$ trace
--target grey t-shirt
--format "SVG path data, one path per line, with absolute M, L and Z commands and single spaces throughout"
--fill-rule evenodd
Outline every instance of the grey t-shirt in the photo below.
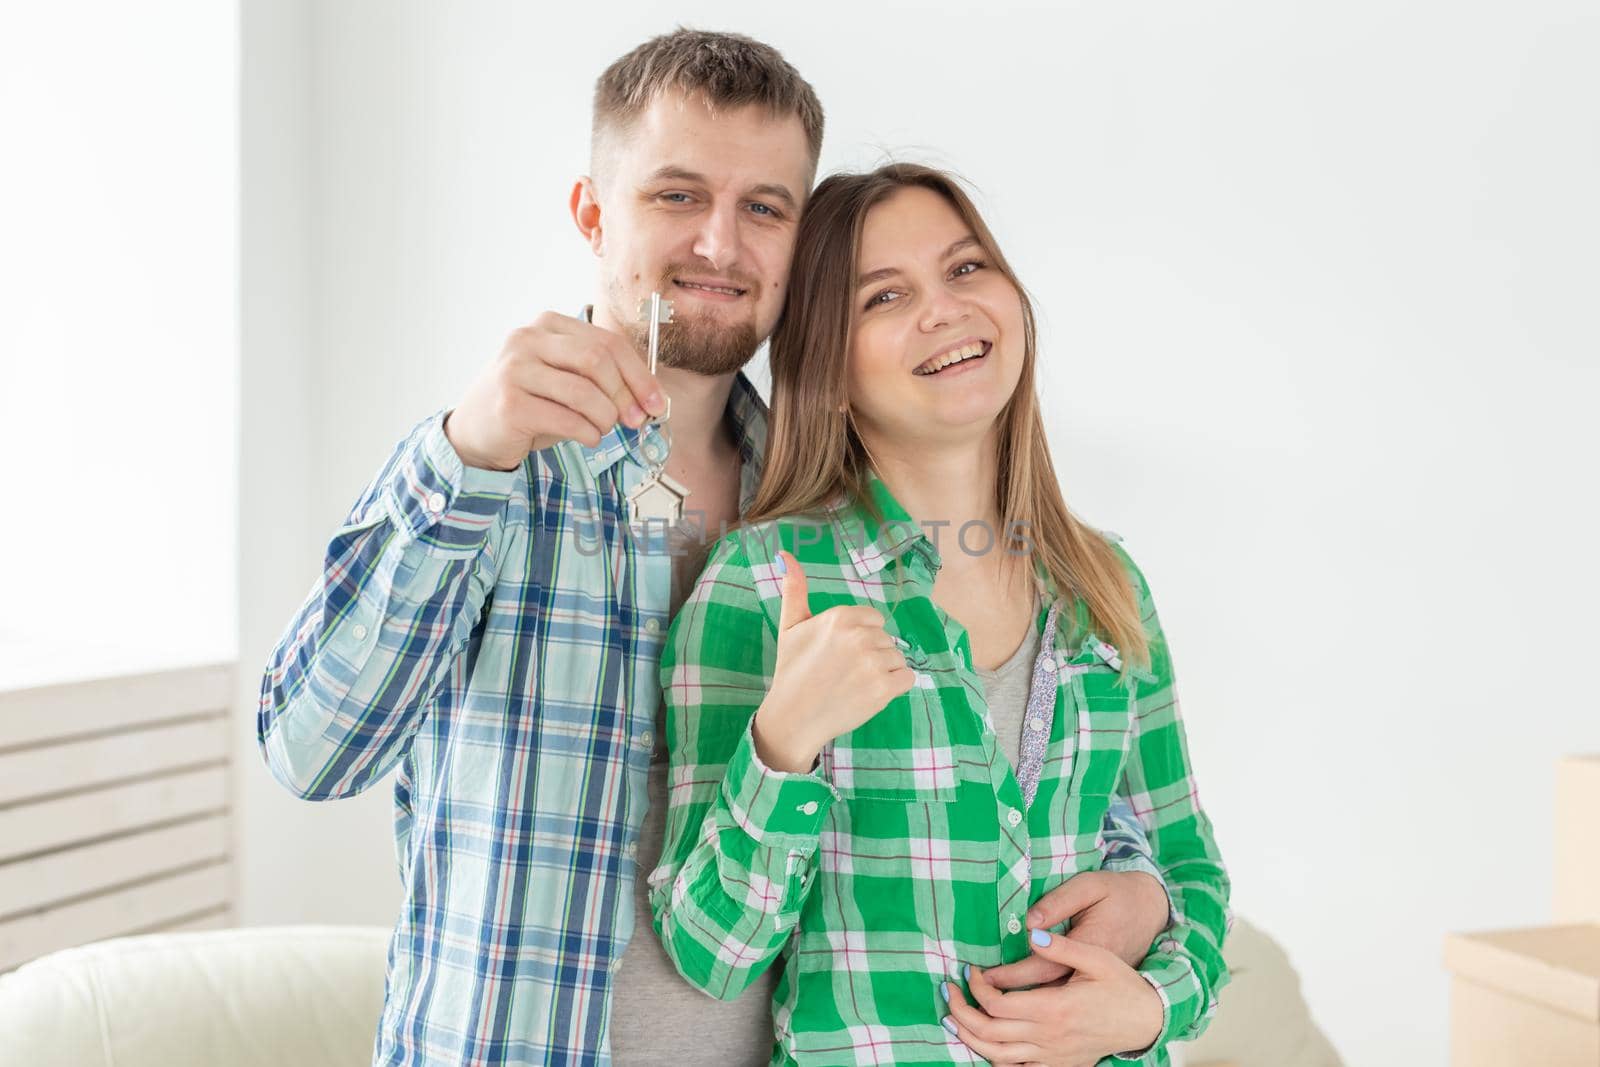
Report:
M 662 853 L 668 803 L 665 703 L 657 706 L 652 759 L 648 777 L 647 809 L 638 842 L 634 890 L 634 929 L 614 978 L 610 1037 L 614 1063 L 621 1065 L 699 1063 L 736 1066 L 768 1064 L 774 1040 L 770 1004 L 781 964 L 777 961 L 734 1001 L 720 1001 L 692 986 L 678 973 L 653 930 L 647 879 Z M 710 544 L 684 526 L 668 531 L 673 555 L 671 611 L 675 616 L 701 572 Z
M 1040 648 L 1042 633 L 1031 625 L 1020 645 L 1004 663 L 993 669 L 975 668 L 983 683 L 992 726 L 998 743 L 1015 770 L 1019 759 L 1022 726 L 1031 686 L 1032 670 Z M 1034 602 L 1035 616 L 1039 605 L 1036 589 Z

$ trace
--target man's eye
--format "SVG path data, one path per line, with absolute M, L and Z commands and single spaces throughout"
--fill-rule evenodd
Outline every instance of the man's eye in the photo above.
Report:
M 674 203 L 686 203 L 690 199 L 689 194 L 678 192 L 661 193 L 661 198 Z
M 756 202 L 751 205 L 752 209 L 758 213 L 773 218 L 780 217 L 778 212 L 770 206 L 763 203 Z

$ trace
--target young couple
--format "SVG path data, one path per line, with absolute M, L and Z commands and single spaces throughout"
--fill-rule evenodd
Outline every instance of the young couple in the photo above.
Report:
M 395 769 L 396 847 L 406 898 L 391 941 L 374 1064 L 912 1063 L 1091 1064 L 1104 1058 L 1167 1064 L 1167 1043 L 1201 1033 L 1224 985 L 1229 882 L 1193 783 L 1167 649 L 1146 581 L 1120 543 L 1071 516 L 1053 473 L 1034 381 L 1037 353 L 1030 305 L 986 226 L 960 188 L 940 172 L 908 165 L 828 178 L 813 190 L 824 116 L 811 87 L 770 47 L 735 35 L 680 31 L 649 41 L 607 68 L 595 91 L 591 175 L 575 183 L 570 210 L 599 267 L 595 303 L 577 317 L 548 312 L 515 334 L 458 404 L 420 422 L 367 487 L 327 547 L 324 572 L 269 658 L 257 734 L 274 777 L 310 800 L 350 796 Z M 659 468 L 687 489 L 697 523 L 630 526 L 628 495 Z M 675 304 L 651 375 L 637 306 L 655 290 Z M 773 383 L 770 413 L 741 370 L 769 335 Z

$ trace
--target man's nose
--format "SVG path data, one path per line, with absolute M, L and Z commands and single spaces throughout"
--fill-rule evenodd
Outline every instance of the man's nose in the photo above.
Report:
M 739 228 L 734 208 L 718 206 L 714 208 L 703 217 L 693 249 L 695 255 L 709 263 L 714 269 L 722 270 L 732 265 L 738 259 L 740 243 Z

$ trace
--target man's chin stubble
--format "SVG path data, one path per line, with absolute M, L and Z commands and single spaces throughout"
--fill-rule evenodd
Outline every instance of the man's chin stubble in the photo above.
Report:
M 661 326 L 657 365 L 687 370 L 707 376 L 730 374 L 743 368 L 754 356 L 761 342 L 754 323 L 748 320 L 727 325 L 713 324 L 675 316 L 674 321 Z M 643 356 L 648 352 L 648 326 L 618 317 L 625 324 L 629 338 Z
M 743 368 L 753 357 L 760 343 L 754 324 L 747 322 L 709 328 L 700 323 L 673 323 L 663 328 L 658 358 L 662 365 L 689 370 L 707 376 L 730 374 Z M 684 329 L 674 329 L 674 325 L 683 325 Z

